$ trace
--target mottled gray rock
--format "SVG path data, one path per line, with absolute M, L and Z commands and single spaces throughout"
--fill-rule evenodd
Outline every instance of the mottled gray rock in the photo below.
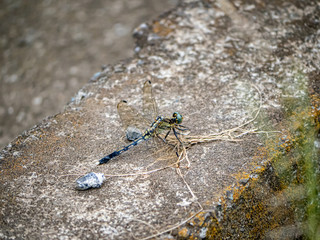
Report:
M 126 130 L 126 136 L 129 141 L 133 141 L 139 138 L 142 134 L 140 130 L 136 127 L 132 126 L 129 126 Z
M 102 173 L 97 173 L 91 172 L 81 177 L 76 180 L 76 189 L 79 190 L 86 190 L 92 188 L 100 188 L 105 179 L 104 174 Z
M 267 229 L 280 224 L 286 224 L 285 219 L 278 222 L 271 210 L 263 207 L 263 203 L 277 188 L 277 175 L 267 167 L 270 159 L 256 156 L 264 144 L 265 134 L 243 134 L 240 141 L 217 141 L 195 145 L 188 149 L 189 164 L 186 160 L 180 163 L 181 174 L 177 171 L 175 150 L 164 148 L 164 143 L 141 144 L 116 157 L 106 164 L 97 166 L 97 161 L 104 156 L 127 144 L 116 106 L 121 99 L 126 99 L 130 105 L 142 109 L 142 85 L 147 78 L 152 80 L 154 93 L 161 115 L 170 116 L 177 110 L 184 116 L 184 123 L 191 131 L 190 135 L 206 136 L 237 127 L 253 118 L 260 106 L 265 115 L 261 121 L 257 120 L 242 128 L 264 130 L 266 126 L 283 129 L 283 99 L 299 99 L 304 96 L 307 80 L 316 79 L 320 61 L 318 16 L 320 11 L 318 1 L 252 1 L 220 1 L 187 1 L 148 25 L 149 32 L 144 32 L 137 43 L 140 49 L 133 58 L 118 64 L 102 78 L 85 86 L 61 114 L 49 118 L 17 138 L 1 152 L 1 163 L 0 188 L 1 208 L 0 237 L 5 238 L 58 239 L 84 238 L 129 239 L 149 237 L 159 233 L 161 239 L 172 237 L 177 238 L 213 238 L 222 233 L 222 238 L 243 238 L 247 236 L 262 240 Z M 73 186 L 76 179 L 92 171 L 101 173 L 110 178 L 101 188 L 90 191 L 76 191 Z M 148 42 L 148 36 L 159 36 L 156 41 Z M 249 179 L 244 187 L 240 179 Z M 196 216 L 192 215 L 203 209 L 204 212 Z M 238 208 L 242 203 L 246 208 Z

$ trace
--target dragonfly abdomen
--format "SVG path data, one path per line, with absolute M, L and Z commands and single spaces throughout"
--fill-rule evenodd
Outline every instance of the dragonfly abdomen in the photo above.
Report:
M 146 136 L 144 135 L 142 136 L 130 144 L 119 150 L 115 151 L 112 153 L 99 160 L 99 164 L 103 164 L 106 163 L 113 158 L 128 150 L 134 146 L 135 146 L 141 142 L 142 141 L 146 140 Z
M 137 145 L 141 142 L 146 140 L 150 138 L 154 133 L 156 129 L 163 120 L 163 116 L 159 116 L 156 120 L 151 126 L 150 128 L 146 130 L 144 134 L 139 138 L 130 144 L 119 150 L 115 151 L 112 153 L 99 160 L 99 164 L 103 164 L 108 162 L 108 161 L 124 152 Z

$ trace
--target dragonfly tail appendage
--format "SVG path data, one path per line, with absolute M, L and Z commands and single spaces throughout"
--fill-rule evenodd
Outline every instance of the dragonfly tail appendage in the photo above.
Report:
M 121 152 L 117 151 L 114 152 L 106 156 L 99 160 L 99 164 L 103 164 L 106 163 L 113 158 L 121 154 Z
M 138 145 L 141 142 L 147 139 L 149 137 L 145 135 L 142 136 L 130 144 L 119 150 L 115 151 L 112 153 L 106 156 L 99 160 L 99 164 L 103 164 L 106 163 L 113 158 L 128 150 L 134 146 Z

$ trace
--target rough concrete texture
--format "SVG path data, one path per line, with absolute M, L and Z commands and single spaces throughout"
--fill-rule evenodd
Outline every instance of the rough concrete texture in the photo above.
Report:
M 1 221 L 0 238 L 55 239 L 83 238 L 127 239 L 157 237 L 162 239 L 179 238 L 234 238 L 278 238 L 272 230 L 284 225 L 292 226 L 292 210 L 283 206 L 267 209 L 262 203 L 263 199 L 272 198 L 279 184 L 268 164 L 272 160 L 261 153 L 266 133 L 249 133 L 241 137 L 241 141 L 217 141 L 194 145 L 187 150 L 191 166 L 187 169 L 185 159 L 181 164 L 180 169 L 184 177 L 178 174 L 178 169 L 174 167 L 164 168 L 177 160 L 174 151 L 168 151 L 163 144 L 152 141 L 138 146 L 103 165 L 96 166 L 98 159 L 128 143 L 124 140 L 125 132 L 121 127 L 116 107 L 117 102 L 124 99 L 138 109 L 142 108 L 141 94 L 144 81 L 150 79 L 153 84 L 153 92 L 162 115 L 170 116 L 176 110 L 184 115 L 184 125 L 190 128 L 192 135 L 206 135 L 234 128 L 253 118 L 262 99 L 261 111 L 265 113 L 269 123 L 253 122 L 243 127 L 248 130 L 264 131 L 266 124 L 279 131 L 283 131 L 283 97 L 297 98 L 306 93 L 301 90 L 301 77 L 318 79 L 320 58 L 319 43 L 319 25 L 320 5 L 317 1 L 234 1 L 217 0 L 213 1 L 186 1 L 157 20 L 140 26 L 134 33 L 137 44 L 135 57 L 105 69 L 95 81 L 87 84 L 68 105 L 63 113 L 50 117 L 17 138 L 1 152 Z M 101 188 L 87 191 L 78 191 L 73 187 L 77 178 L 91 171 L 104 173 L 107 178 Z M 294 238 L 291 231 L 287 231 L 289 237 Z
M 66 1 L 31 0 L 27 1 L 14 0 L 10 1 L 0 1 L 0 20 L 1 24 L 0 31 L 0 64 L 1 68 L 0 75 L 0 149 L 4 147 L 21 132 L 39 122 L 45 117 L 62 111 L 65 105 L 78 90 L 105 64 L 114 64 L 120 60 L 133 56 L 134 41 L 131 37 L 132 30 L 142 22 L 154 18 L 166 10 L 176 6 L 177 0 L 88 0 Z

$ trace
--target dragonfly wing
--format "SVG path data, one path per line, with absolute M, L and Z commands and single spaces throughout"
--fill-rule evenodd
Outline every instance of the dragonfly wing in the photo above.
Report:
M 126 131 L 128 128 L 129 127 L 136 127 L 143 132 L 147 126 L 145 120 L 141 114 L 134 108 L 128 105 L 127 101 L 123 100 L 119 102 L 117 106 L 118 113 L 122 122 L 123 127 Z
M 143 109 L 144 117 L 151 122 L 153 122 L 157 116 L 158 112 L 158 110 L 156 102 L 152 94 L 152 85 L 150 80 L 146 80 L 143 87 Z

